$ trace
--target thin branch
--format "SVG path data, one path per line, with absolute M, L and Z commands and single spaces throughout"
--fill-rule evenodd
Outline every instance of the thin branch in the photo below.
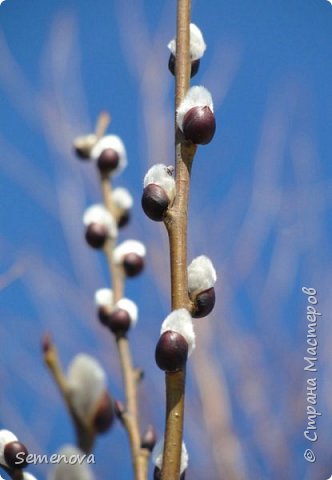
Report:
M 166 216 L 165 223 L 168 232 L 170 248 L 171 280 L 172 310 L 182 308 L 190 309 L 190 301 L 188 295 L 187 260 L 187 217 L 190 177 L 192 161 L 196 151 L 196 146 L 184 140 L 183 136 L 179 129 L 175 126 L 176 148 L 176 195 L 174 204 Z M 172 373 L 166 373 L 166 414 L 165 437 L 161 480 L 175 480 L 179 478 L 181 458 L 184 414 L 185 376 L 185 369 Z M 177 9 L 176 63 L 176 88 L 175 101 L 177 109 L 189 87 L 190 65 L 190 37 L 189 32 L 191 0 L 178 0 Z
M 61 366 L 56 348 L 50 339 L 47 336 L 44 341 L 44 360 L 52 375 L 65 402 L 75 427 L 77 440 L 77 444 L 82 451 L 87 454 L 92 451 L 95 439 L 95 433 L 91 422 L 87 418 L 87 423 L 83 423 L 81 419 L 77 416 L 73 406 L 67 380 L 64 374 Z
M 122 210 L 113 203 L 112 198 L 112 186 L 110 182 L 110 179 L 108 174 L 101 174 L 100 177 L 102 195 L 104 204 L 107 209 L 108 209 L 115 219 L 117 221 L 121 218 Z
M 137 385 L 135 368 L 133 368 L 131 354 L 128 340 L 124 336 L 120 336 L 116 339 L 119 352 L 124 383 L 125 386 L 126 402 L 127 409 L 134 418 L 138 418 L 137 403 L 136 399 L 137 395 L 137 391 L 136 386 Z
M 95 130 L 95 134 L 98 141 L 104 135 L 111 121 L 111 116 L 107 113 L 109 112 L 101 112 L 97 120 L 97 122 Z
M 109 210 L 112 215 L 114 214 L 114 206 L 112 200 L 112 187 L 110 181 L 109 175 L 107 174 L 101 174 L 100 176 L 101 188 L 103 200 L 105 207 Z
M 103 249 L 106 257 L 109 271 L 109 275 L 111 280 L 113 293 L 114 303 L 115 303 L 123 297 L 124 291 L 124 275 L 121 266 L 116 265 L 113 259 L 113 251 L 115 246 L 115 242 L 109 238 L 106 243 Z
M 147 480 L 148 466 L 149 451 L 141 448 L 141 439 L 138 415 L 137 376 L 137 372 L 133 365 L 129 342 L 125 334 L 116 335 L 116 342 L 120 361 L 125 394 L 125 405 L 126 409 L 122 419 L 129 438 L 133 465 L 136 480 Z M 123 297 L 124 289 L 124 280 L 125 278 L 122 267 L 117 265 L 113 259 L 113 253 L 116 243 L 114 240 L 108 239 L 104 247 L 104 252 L 107 260 L 111 284 L 113 291 L 113 302 L 114 304 Z M 113 216 L 117 219 L 118 213 L 116 208 L 112 201 L 112 188 L 109 176 L 101 173 L 100 178 L 101 188 L 104 205 Z M 104 123 L 101 117 L 98 122 L 99 126 L 108 124 L 109 117 L 104 117 Z M 98 128 L 97 126 L 96 133 L 98 136 Z

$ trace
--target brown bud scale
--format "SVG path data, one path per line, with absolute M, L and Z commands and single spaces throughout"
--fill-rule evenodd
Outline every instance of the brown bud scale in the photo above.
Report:
M 170 202 L 170 200 L 166 192 L 163 188 L 158 185 L 154 184 L 148 184 L 144 189 L 141 202 L 143 210 L 148 217 L 152 220 L 157 221 L 162 221 Z
M 185 115 L 183 121 L 183 125 L 182 130 L 184 135 L 187 140 L 191 140 L 195 144 L 200 144 L 204 145 L 209 143 L 212 139 L 215 133 L 216 128 L 215 117 L 213 113 L 208 106 L 200 107 L 197 106 L 190 109 Z
M 174 372 L 179 370 L 183 368 L 186 363 L 188 354 L 188 344 L 185 338 L 180 334 L 176 332 L 172 331 L 165 331 L 160 337 L 156 347 L 155 354 L 155 359 L 157 364 L 160 369 L 166 371 L 170 372 Z
M 74 141 L 74 150 L 79 159 L 84 160 L 90 160 L 91 156 L 91 151 L 95 144 L 96 144 L 97 138 L 95 134 L 88 134 L 88 135 L 77 137 Z
M 143 435 L 141 442 L 141 448 L 144 448 L 150 451 L 152 451 L 156 443 L 157 439 L 156 433 L 154 427 L 150 424 Z
M 99 306 L 97 310 L 98 319 L 102 325 L 108 326 L 109 319 L 110 313 L 111 315 L 110 307 L 103 306 Z
M 101 173 L 109 173 L 116 169 L 118 167 L 119 163 L 119 156 L 117 152 L 113 149 L 111 148 L 107 148 L 102 151 L 97 161 L 97 166 Z
M 200 318 L 205 317 L 210 314 L 214 307 L 216 298 L 215 295 L 215 289 L 212 287 L 209 289 L 199 293 L 194 300 L 194 309 L 192 313 L 192 318 Z
M 161 471 L 156 465 L 154 471 L 153 476 L 153 480 L 161 480 Z M 185 480 L 185 470 L 180 476 L 180 480 Z
M 133 277 L 139 274 L 143 270 L 144 266 L 144 259 L 140 256 L 135 253 L 129 253 L 124 257 L 123 262 L 123 266 L 125 273 L 127 277 Z
M 45 333 L 42 338 L 41 346 L 42 348 L 42 352 L 45 354 L 47 354 L 50 350 L 52 347 L 52 341 L 51 336 L 47 333 Z
M 125 211 L 123 212 L 122 212 L 117 221 L 118 227 L 121 228 L 125 226 L 129 223 L 131 216 L 129 211 Z
M 18 441 L 13 441 L 6 444 L 4 448 L 4 458 L 8 466 L 12 469 L 24 469 L 27 465 L 26 458 L 28 455 L 28 451 L 25 445 Z
M 108 315 L 107 322 L 104 324 L 107 325 L 114 334 L 123 334 L 127 332 L 130 328 L 131 324 L 131 320 L 129 314 L 126 310 L 122 309 L 116 309 Z
M 153 474 L 153 480 L 161 480 L 161 470 L 156 466 L 155 466 Z
M 176 61 L 176 57 L 171 53 L 169 58 L 168 67 L 169 71 L 175 76 Z M 191 62 L 191 78 L 195 76 L 197 73 L 199 69 L 200 63 L 200 59 L 198 59 Z
M 114 410 L 111 397 L 106 390 L 102 396 L 95 415 L 94 418 L 93 423 L 96 433 L 102 434 L 108 431 L 112 425 L 114 420 Z
M 91 247 L 96 249 L 100 249 L 103 247 L 108 236 L 108 233 L 107 228 L 103 225 L 95 223 L 93 223 L 88 226 L 86 230 L 85 237 L 87 242 Z

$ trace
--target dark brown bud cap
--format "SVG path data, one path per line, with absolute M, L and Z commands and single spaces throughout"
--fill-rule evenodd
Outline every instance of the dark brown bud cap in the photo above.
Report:
M 109 318 L 111 311 L 110 307 L 103 306 L 99 306 L 97 310 L 98 318 L 101 324 L 105 325 L 103 326 L 108 326 Z
M 200 144 L 204 145 L 209 143 L 212 139 L 215 133 L 216 128 L 215 117 L 213 113 L 208 106 L 198 106 L 190 109 L 184 116 L 182 130 L 184 135 L 187 140 L 191 140 L 195 144 Z
M 128 253 L 128 254 L 124 256 L 123 262 L 123 266 L 125 273 L 127 277 L 133 277 L 137 275 L 143 270 L 144 266 L 144 259 L 140 256 L 135 253 Z
M 160 337 L 156 347 L 155 354 L 155 359 L 157 364 L 160 369 L 166 371 L 170 372 L 174 372 L 183 368 L 186 363 L 188 354 L 188 344 L 185 338 L 180 334 L 176 332 L 172 331 L 165 331 Z
M 149 184 L 144 188 L 141 202 L 143 210 L 148 217 L 152 220 L 157 221 L 162 221 L 165 213 L 166 212 L 170 202 L 170 200 L 166 192 L 163 188 L 158 185 L 154 184 Z
M 193 60 L 191 63 L 191 78 L 195 76 L 199 70 L 200 64 L 200 59 L 196 59 L 198 60 Z
M 168 67 L 169 71 L 175 76 L 176 57 L 171 53 L 169 58 Z M 197 73 L 199 69 L 200 63 L 200 59 L 198 59 L 191 62 L 191 78 L 194 77 Z
M 42 337 L 41 345 L 42 349 L 42 352 L 45 354 L 49 352 L 52 347 L 52 340 L 51 336 L 47 333 L 45 333 Z
M 27 463 L 26 459 L 28 455 L 28 451 L 24 444 L 18 441 L 13 441 L 6 444 L 4 448 L 4 458 L 9 468 L 14 469 L 22 469 L 26 467 Z
M 114 420 L 114 410 L 111 397 L 109 393 L 105 391 L 101 398 L 94 417 L 93 423 L 96 433 L 102 434 L 108 431 L 112 425 Z
M 100 224 L 94 223 L 93 223 L 88 226 L 86 230 L 85 237 L 87 242 L 91 247 L 96 249 L 100 249 L 103 247 L 108 236 L 108 232 L 105 226 Z
M 151 425 L 149 425 L 146 430 L 142 437 L 141 444 L 141 448 L 144 448 L 150 451 L 152 451 L 156 443 L 157 439 L 156 433 L 154 427 Z
M 77 156 L 80 160 L 90 160 L 90 156 L 91 150 L 87 148 L 78 147 L 74 147 L 74 150 Z
M 113 149 L 111 148 L 107 148 L 102 151 L 97 161 L 97 166 L 101 173 L 105 173 L 106 174 L 111 172 L 117 168 L 119 164 L 119 156 L 117 152 Z
M 215 290 L 213 286 L 209 289 L 199 293 L 194 300 L 194 309 L 192 313 L 192 318 L 201 318 L 207 316 L 213 310 L 215 303 Z
M 92 149 L 96 143 L 97 142 L 97 138 L 95 134 L 88 134 L 88 135 L 77 137 L 74 141 L 74 150 L 79 159 L 84 160 L 90 160 L 91 157 L 90 157 Z
M 126 310 L 122 309 L 119 308 L 110 313 L 108 316 L 107 322 L 105 323 L 110 329 L 114 334 L 123 334 L 127 332 L 130 328 L 131 324 L 131 320 L 129 314 Z
M 117 221 L 118 227 L 121 228 L 125 226 L 129 223 L 131 216 L 129 211 L 123 211 L 119 217 Z
M 153 480 L 161 480 L 161 471 L 156 465 L 155 467 L 153 476 Z M 185 470 L 180 476 L 180 480 L 185 480 Z
M 156 466 L 155 465 L 153 476 L 153 480 L 161 480 L 161 470 Z

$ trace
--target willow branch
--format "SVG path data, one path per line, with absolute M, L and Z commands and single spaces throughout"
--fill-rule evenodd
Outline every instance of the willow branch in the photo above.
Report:
M 123 423 L 128 435 L 131 451 L 133 467 L 136 480 L 146 480 L 147 476 L 149 452 L 145 449 L 141 449 L 141 440 L 138 413 L 137 376 L 137 372 L 133 365 L 129 342 L 125 334 L 120 334 L 116 336 L 116 342 L 121 366 L 121 370 L 125 393 L 125 405 L 126 411 L 123 417 Z M 116 264 L 113 259 L 113 253 L 116 243 L 114 240 L 108 239 L 104 247 L 104 251 L 107 261 L 113 292 L 114 304 L 123 297 L 124 291 L 124 275 L 122 267 Z M 112 215 L 116 218 L 118 213 L 112 201 L 112 189 L 109 176 L 101 173 L 100 177 L 103 200 L 105 206 Z
M 125 389 L 127 411 L 131 414 L 133 418 L 138 418 L 137 404 L 136 399 L 137 395 L 136 386 L 137 385 L 136 378 L 135 370 L 133 369 L 130 349 L 128 339 L 122 336 L 117 337 L 117 342 L 121 363 L 123 377 Z M 130 375 L 127 373 L 130 372 Z
M 93 426 L 88 420 L 86 424 L 77 416 L 73 406 L 67 380 L 63 372 L 55 345 L 51 341 L 48 337 L 45 339 L 44 358 L 45 363 L 49 369 L 61 394 L 63 398 L 73 422 L 75 428 L 78 447 L 85 453 L 87 454 L 92 451 L 95 439 L 95 434 Z
M 175 136 L 176 144 L 176 195 L 175 200 L 165 219 L 165 224 L 168 232 L 170 249 L 171 279 L 172 310 L 182 308 L 190 309 L 190 301 L 188 295 L 187 260 L 187 217 L 190 177 L 192 161 L 197 147 L 190 142 L 185 141 L 181 132 L 176 126 Z M 175 480 L 179 479 L 181 459 L 184 413 L 185 379 L 185 369 L 172 373 L 166 373 L 166 406 L 165 437 L 161 480 Z M 175 106 L 178 107 L 185 95 L 189 87 L 190 67 L 190 36 L 189 29 L 191 4 L 191 0 L 178 0 L 177 7 L 176 63 L 176 83 Z
M 108 112 L 101 112 L 98 118 L 95 130 L 96 139 L 99 140 L 105 133 L 111 121 L 111 118 Z
M 108 239 L 103 249 L 105 254 L 108 266 L 110 279 L 111 279 L 113 293 L 114 303 L 115 303 L 123 297 L 124 291 L 124 275 L 121 266 L 115 264 L 113 260 L 113 251 L 116 245 L 114 240 Z
M 114 206 L 112 200 L 112 187 L 110 181 L 109 175 L 107 174 L 102 174 L 101 172 L 100 178 L 101 184 L 101 188 L 103 200 L 105 207 L 109 210 L 112 215 L 114 215 Z

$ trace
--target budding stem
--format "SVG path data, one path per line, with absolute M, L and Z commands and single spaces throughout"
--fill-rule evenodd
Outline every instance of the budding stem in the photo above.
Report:
M 128 434 L 131 451 L 135 480 L 147 480 L 148 463 L 149 453 L 146 449 L 141 449 L 141 439 L 138 415 L 137 380 L 136 370 L 133 365 L 132 360 L 129 342 L 125 335 L 116 335 L 116 341 L 120 362 L 125 394 L 125 407 L 126 411 L 123 416 L 123 424 Z M 113 257 L 113 252 L 116 245 L 116 240 L 108 239 L 104 248 L 104 252 L 107 260 L 113 292 L 114 304 L 122 298 L 124 293 L 124 277 L 123 268 L 115 263 Z M 109 176 L 101 173 L 100 178 L 103 201 L 106 208 L 112 215 L 116 217 L 116 209 L 112 200 L 112 188 Z
M 44 361 L 51 373 L 65 402 L 75 427 L 78 447 L 85 453 L 88 454 L 92 451 L 95 439 L 95 433 L 92 424 L 87 423 L 83 423 L 81 419 L 77 416 L 73 406 L 67 381 L 62 369 L 56 348 L 51 339 L 48 339 L 48 345 L 44 352 Z
M 176 158 L 176 195 L 175 200 L 165 219 L 165 224 L 168 232 L 170 249 L 172 310 L 182 308 L 190 310 L 191 304 L 188 294 L 187 261 L 187 217 L 190 177 L 192 161 L 196 151 L 196 146 L 186 141 L 177 126 L 175 120 Z M 179 480 L 180 470 L 183 432 L 185 384 L 185 368 L 175 373 L 166 373 L 166 410 L 165 435 L 162 470 L 161 475 L 161 480 Z M 190 31 L 189 26 L 190 22 L 191 0 L 178 0 L 177 5 L 176 65 L 176 82 L 175 107 L 177 108 L 183 99 L 189 87 L 191 62 L 190 61 Z

